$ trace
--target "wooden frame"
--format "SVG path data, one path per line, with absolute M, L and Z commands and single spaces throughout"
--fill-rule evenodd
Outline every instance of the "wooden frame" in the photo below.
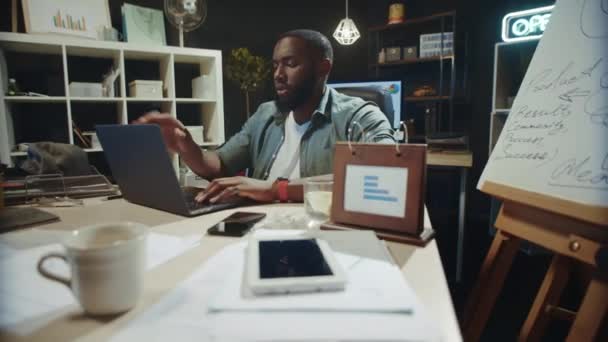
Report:
M 398 234 L 420 235 L 423 228 L 424 197 L 426 186 L 426 145 L 417 145 L 413 144 L 403 145 L 337 143 L 335 148 L 334 163 L 334 187 L 332 203 L 331 219 L 333 223 L 359 226 L 388 231 Z M 359 165 L 408 168 L 407 191 L 405 205 L 405 217 L 401 218 L 362 213 L 345 210 L 345 186 L 347 165 Z
M 608 226 L 608 210 L 604 207 L 586 205 L 577 202 L 569 201 L 516 188 L 489 181 L 486 181 L 481 188 L 481 191 L 499 198 L 517 202 L 557 213 L 589 223 L 599 225 Z
M 17 32 L 18 28 L 18 24 L 17 5 L 17 0 L 11 0 L 11 32 Z
M 587 265 L 596 270 L 577 313 L 568 313 L 575 318 L 566 342 L 591 341 L 599 336 L 603 319 L 608 315 L 608 278 L 599 271 L 596 257 L 604 245 L 608 244 L 608 223 L 602 221 L 602 213 L 595 208 L 582 205 L 574 208 L 563 207 L 565 201 L 546 196 L 492 183 L 486 182 L 482 190 L 501 192 L 494 194 L 505 200 L 495 223 L 498 231 L 482 265 L 479 277 L 465 308 L 463 328 L 466 341 L 477 341 L 480 337 L 511 266 L 522 240 L 529 241 L 556 253 L 519 336 L 520 341 L 538 340 L 551 317 L 564 316 L 565 310 L 558 307 L 558 301 L 567 280 L 572 265 L 577 262 Z M 589 219 L 604 223 L 600 224 L 591 223 Z M 572 213 L 576 208 L 583 213 Z M 529 203 L 536 201 L 534 206 Z

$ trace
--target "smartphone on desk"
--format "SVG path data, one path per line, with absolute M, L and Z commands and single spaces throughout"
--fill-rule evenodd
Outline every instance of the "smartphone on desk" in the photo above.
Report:
M 212 227 L 208 231 L 208 235 L 216 235 L 225 236 L 240 237 L 244 235 L 252 228 L 254 224 L 263 219 L 266 215 L 265 213 L 243 212 L 235 212 L 223 220 Z

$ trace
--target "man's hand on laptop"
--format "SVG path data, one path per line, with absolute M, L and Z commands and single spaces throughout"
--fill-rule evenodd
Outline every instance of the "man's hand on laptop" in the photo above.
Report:
M 201 202 L 208 201 L 211 203 L 229 202 L 238 198 L 248 198 L 260 202 L 271 202 L 275 200 L 275 191 L 273 188 L 273 182 L 238 176 L 238 177 L 217 178 L 210 182 L 206 189 L 200 192 L 195 198 L 196 201 Z
M 156 124 L 160 127 L 166 146 L 171 152 L 180 154 L 181 155 L 187 153 L 194 148 L 198 150 L 196 145 L 185 126 L 180 121 L 166 113 L 150 112 L 133 121 L 137 124 Z

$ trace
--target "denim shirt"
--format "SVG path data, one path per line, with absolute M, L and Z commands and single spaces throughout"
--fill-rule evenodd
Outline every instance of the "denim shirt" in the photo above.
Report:
M 300 176 L 304 177 L 333 173 L 333 147 L 337 141 L 347 141 L 349 128 L 355 120 L 359 125 L 352 125 L 352 141 L 363 141 L 363 136 L 361 128 L 366 132 L 366 142 L 394 143 L 391 127 L 386 117 L 374 103 L 339 93 L 330 87 L 326 87 L 322 98 L 311 118 L 311 124 L 302 137 L 300 144 Z M 284 139 L 284 127 L 286 114 L 280 112 L 273 100 L 260 105 L 257 110 L 244 125 L 241 131 L 234 135 L 222 146 L 216 151 L 225 169 L 229 174 L 233 175 L 247 168 L 253 169 L 252 178 L 266 179 Z

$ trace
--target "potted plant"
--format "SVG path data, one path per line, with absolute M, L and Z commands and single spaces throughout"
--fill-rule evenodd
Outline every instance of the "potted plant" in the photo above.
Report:
M 232 50 L 226 64 L 226 74 L 228 79 L 236 83 L 245 94 L 247 118 L 251 114 L 250 106 L 250 92 L 254 91 L 260 88 L 270 73 L 270 63 L 260 56 L 255 56 L 246 48 L 237 48 Z

